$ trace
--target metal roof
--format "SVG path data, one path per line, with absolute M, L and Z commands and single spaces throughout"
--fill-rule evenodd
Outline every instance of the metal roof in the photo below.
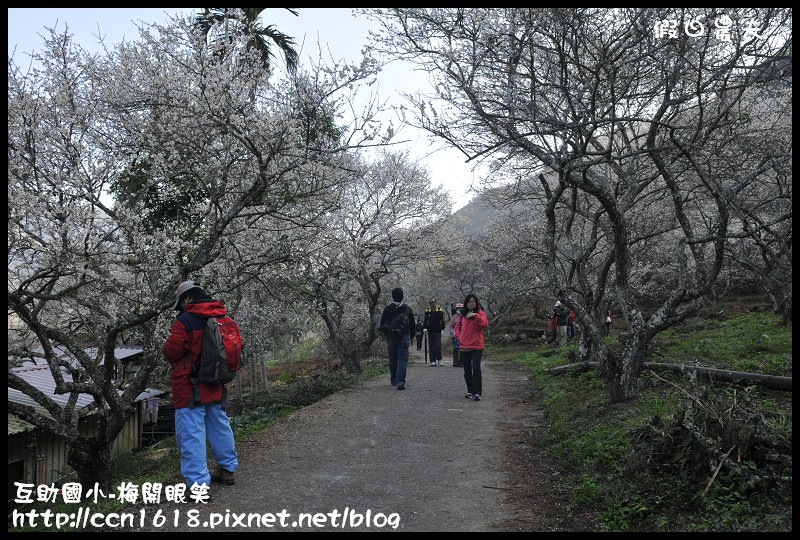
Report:
M 31 366 L 26 367 L 12 368 L 12 372 L 48 396 L 54 401 L 62 406 L 66 405 L 71 394 L 55 394 L 56 383 L 48 366 Z M 30 397 L 18 390 L 8 387 L 8 401 L 32 406 L 43 412 L 47 411 Z M 136 397 L 135 401 L 139 401 L 165 393 L 162 390 L 147 388 Z M 82 393 L 77 396 L 76 407 L 80 408 L 94 402 L 91 395 Z M 60 368 L 66 381 L 73 380 L 65 368 Z
M 70 398 L 70 394 L 55 394 L 56 383 L 47 364 L 34 364 L 27 361 L 23 366 L 11 368 L 12 372 L 48 396 L 55 402 L 61 406 L 65 406 Z M 8 388 L 8 401 L 33 407 L 39 412 L 49 416 L 48 411 L 30 397 L 16 389 Z M 129 357 L 142 352 L 142 347 L 118 347 L 115 356 L 120 359 Z M 136 402 L 165 393 L 162 389 L 147 388 L 136 397 Z M 90 404 L 94 401 L 90 394 L 80 393 L 77 398 L 75 407 L 79 408 Z M 15 422 L 12 427 L 12 416 L 9 412 L 9 434 L 25 431 L 24 426 L 19 425 Z M 71 381 L 72 377 L 66 369 L 62 367 L 61 371 L 66 381 Z M 15 417 L 17 422 L 31 425 Z M 87 353 L 93 354 L 92 349 L 87 349 Z
M 114 354 L 117 359 L 123 361 L 128 360 L 132 357 L 143 352 L 143 347 L 134 345 L 117 345 Z M 20 367 L 39 366 L 46 366 L 47 362 L 44 358 L 34 357 L 23 361 Z M 66 358 L 74 365 L 74 359 L 68 355 L 66 349 L 56 345 L 53 349 L 56 356 Z M 97 355 L 98 347 L 88 347 L 83 350 L 91 359 Z M 33 350 L 39 354 L 43 354 L 43 349 L 39 348 Z M 99 365 L 104 365 L 104 358 L 101 358 Z

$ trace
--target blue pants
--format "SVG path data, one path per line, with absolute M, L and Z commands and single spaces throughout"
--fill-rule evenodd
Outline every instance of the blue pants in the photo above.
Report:
M 482 394 L 482 383 L 481 366 L 482 350 L 464 351 L 460 350 L 460 359 L 464 369 L 464 376 L 468 393 L 475 394 Z
M 392 385 L 405 385 L 405 382 L 408 363 L 408 352 L 410 341 L 409 335 L 405 335 L 398 340 L 392 337 L 387 337 L 390 375 L 390 381 Z
M 226 413 L 221 409 L 221 403 L 211 403 L 203 405 L 199 405 L 193 408 L 189 407 L 175 409 L 175 429 L 177 445 L 181 454 L 181 471 L 189 488 L 195 483 L 210 486 L 211 482 L 206 456 L 206 439 L 208 439 L 214 459 L 219 466 L 233 473 L 238 467 L 238 455 L 235 450 L 233 433 Z

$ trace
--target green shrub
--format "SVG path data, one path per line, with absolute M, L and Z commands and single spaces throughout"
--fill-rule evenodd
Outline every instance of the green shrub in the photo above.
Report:
M 730 384 L 668 372 L 653 375 L 644 371 L 639 381 L 639 400 L 625 404 L 610 404 L 605 386 L 597 371 L 575 368 L 562 375 L 548 375 L 545 369 L 570 362 L 565 352 L 536 347 L 532 348 L 499 347 L 492 357 L 523 363 L 527 368 L 547 421 L 544 441 L 567 468 L 565 480 L 572 487 L 573 502 L 594 511 L 601 528 L 606 531 L 792 531 L 791 465 L 792 407 L 791 394 L 761 387 Z M 791 326 L 782 326 L 780 318 L 770 313 L 748 313 L 713 320 L 693 319 L 656 336 L 649 361 L 692 365 L 791 376 L 792 366 Z M 724 447 L 720 454 L 735 446 L 730 454 L 739 471 L 723 469 L 709 486 L 715 454 L 709 454 L 687 425 Z M 773 454 L 787 456 L 788 464 L 782 468 L 764 457 Z M 606 343 L 619 344 L 619 336 L 612 336 Z

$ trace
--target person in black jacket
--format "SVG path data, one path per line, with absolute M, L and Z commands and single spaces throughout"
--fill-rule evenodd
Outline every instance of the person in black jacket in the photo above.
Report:
M 392 297 L 393 301 L 384 308 L 378 328 L 386 335 L 388 348 L 390 376 L 390 383 L 399 390 L 405 389 L 409 352 L 409 345 L 414 334 L 416 325 L 413 312 L 409 306 L 403 303 L 403 289 L 398 287 L 392 290 Z M 399 336 L 394 336 L 389 329 L 392 322 L 404 310 L 408 318 L 406 331 Z
M 432 298 L 429 304 L 429 308 L 425 309 L 424 316 L 423 329 L 427 331 L 428 335 L 429 357 L 431 366 L 442 366 L 442 356 L 441 333 L 446 328 L 445 319 L 445 314 L 441 307 L 437 306 L 436 299 Z
M 563 305 L 560 301 L 556 301 L 554 308 L 554 313 L 557 317 L 557 331 L 556 346 L 566 345 L 567 331 L 569 315 L 569 311 L 567 307 Z

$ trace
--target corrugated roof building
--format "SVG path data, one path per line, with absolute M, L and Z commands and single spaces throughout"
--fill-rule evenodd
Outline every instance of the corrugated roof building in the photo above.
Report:
M 9 486 L 13 486 L 15 481 L 36 484 L 59 485 L 75 474 L 66 463 L 66 440 L 45 432 L 9 413 L 8 418 L 8 462 Z M 41 359 L 33 359 L 9 370 L 50 397 L 55 402 L 63 406 L 67 404 L 71 394 L 55 394 L 56 384 L 48 365 Z M 162 390 L 148 388 L 136 397 L 137 406 L 115 441 L 112 450 L 113 454 L 129 451 L 141 446 L 144 403 L 146 399 L 163 394 Z M 8 388 L 8 401 L 31 406 L 41 413 L 49 416 L 48 411 L 20 390 Z M 136 356 L 142 353 L 142 347 L 120 346 L 115 352 L 116 358 L 129 360 L 128 364 L 135 364 Z M 90 436 L 96 429 L 96 417 L 94 411 L 86 414 L 79 422 L 80 433 Z M 92 404 L 93 398 L 87 394 L 78 394 L 76 408 Z M 65 367 L 61 368 L 67 381 L 70 377 Z M 96 354 L 96 349 L 86 349 L 90 356 Z

